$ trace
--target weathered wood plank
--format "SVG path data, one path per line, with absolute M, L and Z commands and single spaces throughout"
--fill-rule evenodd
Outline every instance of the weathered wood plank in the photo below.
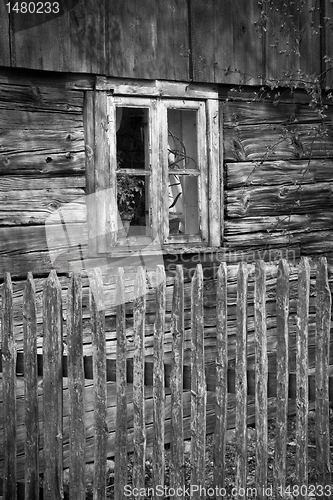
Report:
M 134 316 L 134 339 L 135 349 L 133 363 L 133 426 L 134 430 L 133 441 L 134 450 L 133 459 L 133 475 L 132 482 L 133 488 L 144 488 L 145 482 L 145 452 L 146 444 L 144 390 L 144 340 L 145 332 L 146 280 L 145 272 L 143 267 L 139 267 L 137 273 L 135 284 L 135 298 L 133 314 Z
M 58 131 L 81 129 L 83 128 L 82 115 L 81 113 L 70 113 L 69 111 L 61 113 L 57 112 L 36 111 L 16 110 L 11 109 L 9 113 L 8 107 L 4 109 L 0 108 L 0 129 L 1 133 L 8 128 L 23 131 L 51 130 Z
M 302 124 L 294 123 L 291 125 L 275 124 L 259 125 L 242 125 L 235 127 L 225 126 L 224 132 L 225 140 L 225 148 L 224 153 L 226 161 L 261 161 L 283 160 L 309 158 L 313 157 L 326 159 L 331 157 L 333 153 L 333 137 L 331 124 L 324 124 L 316 123 Z
M 0 6 L 0 45 L 1 49 L 0 54 L 0 66 L 11 66 L 10 49 L 10 40 L 9 21 L 9 17 L 7 7 L 3 1 Z
M 8 85 L 6 84 L 36 88 L 46 87 L 51 88 L 55 87 L 60 89 L 65 93 L 62 95 L 66 96 L 68 91 L 77 90 L 82 94 L 82 90 L 94 90 L 95 76 L 86 74 L 85 75 L 81 75 L 70 73 L 49 73 L 44 71 L 40 72 L 34 72 L 20 68 L 19 70 L 1 67 L 0 72 L 0 84 Z
M 153 454 L 153 487 L 155 492 L 158 492 L 158 487 L 164 486 L 164 469 L 165 465 L 164 452 L 164 431 L 165 409 L 165 399 L 164 354 L 163 356 L 164 348 L 165 312 L 166 300 L 166 279 L 164 266 L 158 265 L 156 272 L 156 280 L 158 284 L 156 291 L 156 316 L 154 326 L 154 350 L 153 365 L 154 369 L 153 384 L 153 393 L 154 407 L 153 405 L 154 421 Z M 154 496 L 158 499 L 158 494 Z
M 39 432 L 38 423 L 39 419 L 38 404 L 37 353 L 37 330 L 36 307 L 36 297 L 35 286 L 32 274 L 28 273 L 23 299 L 23 320 L 24 342 L 24 371 L 25 375 L 24 379 L 25 387 L 25 419 L 26 433 L 25 456 L 25 500 L 33 500 L 39 497 L 39 469 L 38 438 Z
M 67 127 L 67 130 L 58 130 L 48 129 L 42 130 L 38 129 L 33 134 L 29 135 L 26 130 L 22 129 L 13 130 L 9 129 L 2 129 L 1 136 L 3 141 L 2 154 L 5 158 L 14 154 L 23 153 L 28 157 L 27 150 L 33 154 L 41 151 L 45 151 L 47 155 L 57 154 L 66 152 L 69 156 L 73 152 L 84 151 L 84 146 L 83 129 L 77 128 Z
M 321 257 L 318 263 L 317 271 L 316 296 L 316 439 L 317 461 L 320 475 L 323 479 L 323 484 L 330 484 L 331 476 L 329 434 L 329 380 L 328 376 L 329 372 L 330 327 L 331 321 L 331 309 L 332 301 L 330 289 L 328 284 L 327 267 L 327 261 L 325 257 Z
M 255 394 L 256 416 L 256 475 L 255 482 L 257 491 L 257 495 L 260 500 L 266 500 L 267 496 L 266 492 L 267 484 L 268 435 L 267 406 L 268 358 L 267 357 L 266 304 L 266 269 L 263 261 L 257 261 L 255 269 L 255 355 L 256 365 L 255 369 L 256 389 Z
M 82 325 L 82 290 L 81 279 L 79 275 L 72 273 L 69 282 L 67 304 L 67 318 L 66 322 L 67 338 L 68 360 L 68 380 L 69 402 L 69 439 L 70 459 L 69 482 L 69 489 L 70 497 L 80 500 L 85 500 L 86 489 L 85 478 L 85 419 L 84 394 L 83 338 Z
M 194 81 L 240 84 L 257 84 L 261 82 L 262 64 L 262 42 L 254 26 L 254 22 L 260 13 L 256 2 L 250 1 L 241 6 L 230 0 L 220 3 L 209 2 L 203 3 L 197 0 L 190 3 L 192 44 L 193 74 Z M 251 58 L 245 57 L 249 46 L 256 56 Z M 207 39 L 208 32 L 212 35 Z
M 14 225 L 33 224 L 31 225 L 59 223 L 60 222 L 59 208 L 67 223 L 82 223 L 86 221 L 86 201 L 84 189 L 80 188 L 49 188 L 48 189 L 30 190 L 26 189 L 11 191 L 3 191 L 0 203 L 0 224 L 12 226 Z
M 217 279 L 216 314 L 217 319 L 216 334 L 216 386 L 215 395 L 216 399 L 215 408 L 216 413 L 214 457 L 214 484 L 219 488 L 225 488 L 225 457 L 226 441 L 227 419 L 228 377 L 228 360 L 227 355 L 228 351 L 227 320 L 227 269 L 225 263 L 221 263 L 218 270 Z
M 192 280 L 191 295 L 191 326 L 192 334 L 191 357 L 191 463 L 192 467 L 191 474 L 191 484 L 204 487 L 205 483 L 205 453 L 202 451 L 206 449 L 206 383 L 205 370 L 204 349 L 203 294 L 203 275 L 202 266 L 198 264 Z M 199 489 L 192 494 L 194 499 L 199 499 L 201 495 Z
M 227 198 L 226 202 L 227 216 L 231 218 L 239 217 L 264 216 L 270 216 L 273 211 L 281 216 L 292 214 L 311 213 L 311 211 L 317 212 L 319 207 L 327 210 L 333 207 L 333 195 L 330 182 L 319 182 L 314 184 L 304 184 L 293 186 L 260 186 L 239 188 L 231 191 L 227 191 Z
M 288 346 L 289 336 L 288 328 L 289 308 L 289 268 L 286 260 L 281 259 L 279 266 L 279 270 L 276 287 L 276 310 L 277 332 L 277 363 L 276 368 L 277 372 L 276 389 L 277 402 L 276 411 L 275 448 L 274 488 L 275 495 L 282 497 L 281 492 L 285 491 L 286 469 L 287 422 L 288 408 L 289 350 Z
M 172 0 L 166 3 L 149 0 L 144 3 L 136 0 L 126 5 L 118 0 L 111 4 L 107 4 L 108 14 L 106 49 L 108 68 L 107 74 L 115 76 L 130 78 L 157 78 L 175 80 L 189 80 L 188 66 L 189 51 L 187 2 L 183 0 Z
M 16 153 L 11 151 L 0 154 L 0 170 L 1 174 L 10 175 L 39 176 L 41 172 L 47 175 L 75 175 L 84 173 L 84 155 L 83 146 L 81 150 L 69 152 L 64 146 L 62 153 L 57 152 L 53 150 L 44 149 L 44 151 L 34 151 L 32 147 L 28 152 L 24 151 Z
M 180 487 L 184 484 L 184 472 L 183 468 L 184 454 L 183 408 L 183 379 L 184 323 L 184 282 L 183 269 L 181 265 L 177 265 L 174 283 L 173 296 L 173 304 L 171 316 L 171 330 L 173 342 L 173 349 L 170 379 L 171 399 L 171 458 L 170 481 L 170 486 L 176 489 Z
M 235 416 L 235 423 L 237 431 L 236 442 L 236 454 L 235 459 L 236 471 L 235 482 L 236 488 L 239 493 L 237 499 L 241 499 L 241 488 L 246 488 L 247 480 L 247 416 L 244 410 L 247 406 L 247 363 L 246 359 L 247 355 L 247 273 L 246 263 L 241 262 L 238 269 L 237 290 L 237 338 L 235 368 L 236 372 L 235 381 L 235 395 L 236 399 Z
M 117 309 L 117 356 L 116 360 L 117 400 L 117 407 L 115 437 L 115 465 L 114 496 L 115 500 L 122 500 L 124 493 L 124 488 L 127 483 L 127 411 L 126 370 L 126 334 L 125 297 L 124 274 L 124 269 L 119 267 L 117 279 L 117 296 L 119 297 Z
M 304 490 L 308 483 L 308 380 L 308 323 L 309 305 L 310 283 L 310 272 L 309 263 L 307 258 L 302 258 L 299 268 L 298 295 L 297 316 L 297 335 L 296 340 L 297 344 L 296 357 L 296 377 L 297 381 L 296 400 L 296 455 L 295 459 L 296 469 L 296 483 L 300 488 L 303 486 L 300 492 L 299 498 L 307 498 L 307 494 Z
M 44 337 L 43 354 L 43 424 L 44 446 L 44 477 L 43 481 L 44 495 L 45 500 L 60 500 L 63 496 L 63 400 L 62 377 L 62 353 L 63 349 L 62 326 L 62 301 L 60 284 L 55 271 L 51 271 L 49 276 L 45 283 L 43 298 L 43 333 Z
M 96 226 L 96 212 L 94 209 L 94 197 L 92 196 L 95 191 L 95 161 L 94 157 L 95 141 L 95 124 L 93 119 L 94 115 L 94 92 L 87 91 L 85 96 L 84 107 L 84 120 L 85 142 L 86 147 L 85 150 L 85 163 L 86 185 L 86 190 L 87 222 L 89 238 L 88 239 L 88 252 L 89 256 L 95 256 L 97 251 Z
M 107 412 L 107 395 L 105 338 L 104 334 L 105 330 L 105 309 L 102 277 L 100 270 L 97 269 L 90 272 L 89 276 L 90 280 L 90 300 L 91 322 L 92 333 L 93 355 L 94 389 L 94 400 L 95 404 L 94 413 L 94 465 L 95 463 L 93 493 L 94 500 L 106 500 L 106 473 L 107 443 L 108 429 L 106 420 Z
M 324 0 L 323 5 L 324 10 L 324 14 L 323 18 L 325 30 L 325 34 L 324 38 L 322 42 L 324 46 L 323 48 L 324 54 L 328 59 L 323 62 L 324 77 L 324 81 L 326 88 L 331 88 L 333 83 L 333 77 L 331 69 L 331 63 L 333 55 L 332 44 L 332 40 L 331 21 L 333 14 L 333 6 L 330 0 Z
M 3 399 L 3 451 L 4 455 L 3 474 L 3 500 L 16 500 L 17 496 L 16 488 L 17 472 L 16 458 L 17 444 L 17 437 L 16 424 L 17 420 L 16 413 L 16 349 L 14 333 L 13 314 L 13 288 L 10 273 L 5 273 L 2 291 L 2 325 L 1 329 L 2 349 L 2 359 L 3 373 L 2 377 Z
M 227 177 L 226 190 L 248 186 L 274 185 L 309 184 L 333 180 L 333 161 L 330 159 L 311 159 L 311 161 L 305 160 L 272 161 L 256 162 L 226 163 L 226 173 Z

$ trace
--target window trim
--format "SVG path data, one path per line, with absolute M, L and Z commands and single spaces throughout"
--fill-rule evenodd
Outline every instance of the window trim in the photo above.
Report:
M 88 242 L 88 252 L 91 257 L 113 254 L 114 251 L 121 252 L 122 246 L 116 246 L 111 233 L 117 228 L 112 214 L 116 213 L 116 179 L 115 170 L 116 166 L 115 141 L 110 139 L 115 136 L 116 125 L 113 117 L 112 101 L 124 98 L 124 102 L 132 102 L 139 106 L 139 102 L 150 103 L 149 107 L 153 121 L 157 126 L 158 140 L 151 142 L 151 162 L 156 161 L 160 168 L 150 169 L 151 183 L 151 200 L 153 204 L 154 192 L 159 199 L 166 193 L 162 188 L 166 173 L 166 154 L 159 145 L 165 143 L 165 130 L 163 114 L 167 113 L 166 103 L 182 103 L 190 108 L 197 102 L 204 103 L 204 113 L 205 133 L 201 134 L 198 126 L 198 141 L 204 134 L 203 145 L 207 158 L 207 166 L 204 176 L 204 187 L 201 187 L 202 204 L 199 216 L 206 210 L 206 226 L 200 239 L 195 236 L 170 237 L 164 242 L 165 227 L 168 222 L 165 211 L 162 213 L 161 204 L 156 201 L 157 210 L 152 210 L 152 237 L 157 236 L 166 249 L 192 245 L 196 247 L 220 247 L 223 233 L 222 144 L 222 117 L 216 87 L 206 85 L 160 81 L 121 80 L 103 77 L 96 77 L 95 91 L 86 91 L 85 122 L 87 194 L 101 193 L 97 202 L 87 202 Z

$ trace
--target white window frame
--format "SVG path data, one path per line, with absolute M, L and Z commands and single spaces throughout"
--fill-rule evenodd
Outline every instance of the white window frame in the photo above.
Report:
M 204 247 L 220 247 L 222 235 L 222 178 L 221 171 L 222 161 L 220 121 L 218 95 L 216 91 L 209 86 L 159 81 L 130 81 L 101 77 L 97 77 L 95 88 L 95 103 L 94 110 L 95 136 L 93 142 L 95 148 L 102 144 L 103 152 L 95 151 L 97 158 L 103 157 L 103 164 L 90 165 L 90 169 L 94 167 L 94 180 L 102 176 L 104 184 L 90 189 L 90 193 L 108 189 L 114 199 L 102 201 L 103 209 L 107 216 L 101 224 L 96 213 L 89 216 L 92 227 L 95 220 L 104 227 L 104 233 L 117 234 L 116 172 L 117 168 L 116 141 L 116 107 L 136 107 L 148 109 L 149 119 L 149 149 L 148 168 L 145 172 L 150 178 L 150 199 L 149 220 L 151 227 L 151 239 L 156 240 L 164 247 L 183 247 L 187 246 Z M 197 144 L 199 219 L 200 235 L 169 235 L 168 204 L 167 196 L 168 176 L 168 140 L 167 113 L 168 109 L 185 109 L 197 111 Z M 115 248 L 120 251 L 122 247 L 113 235 L 107 243 L 103 242 L 99 245 L 90 245 L 90 249 L 94 248 L 97 255 L 108 254 Z M 101 123 L 100 113 L 106 116 L 107 124 Z M 143 243 L 133 237 L 132 245 Z M 105 170 L 106 163 L 107 176 L 101 172 L 101 168 Z

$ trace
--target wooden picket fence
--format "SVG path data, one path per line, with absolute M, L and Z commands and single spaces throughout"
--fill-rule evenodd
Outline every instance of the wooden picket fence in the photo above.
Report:
M 62 309 L 61 287 L 56 274 L 53 270 L 46 281 L 43 298 L 43 500 L 63 499 L 63 368 Z M 85 416 L 84 395 L 85 373 L 83 350 L 81 277 L 77 274 L 71 274 L 67 302 L 67 371 L 70 409 L 69 432 L 69 500 L 82 500 L 86 498 L 85 460 Z M 99 269 L 90 273 L 90 296 L 94 390 L 94 500 L 106 499 L 107 443 L 107 360 L 105 342 L 105 316 L 102 278 Z M 192 280 L 191 295 L 191 464 L 191 484 L 205 486 L 206 408 L 207 388 L 204 355 L 204 290 L 202 266 L 198 265 Z M 39 427 L 37 379 L 38 374 L 37 349 L 36 300 L 33 276 L 29 273 L 26 284 L 23 303 L 25 412 L 26 439 L 25 444 L 25 500 L 39 499 Z M 326 484 L 330 485 L 329 392 L 329 360 L 331 299 L 325 258 L 321 258 L 317 266 L 316 289 L 316 372 L 315 379 L 316 437 L 318 472 Z M 3 474 L 3 500 L 17 500 L 16 386 L 17 359 L 13 320 L 13 290 L 10 276 L 6 273 L 3 288 L 2 333 L 3 445 L 4 455 Z M 266 338 L 266 271 L 264 262 L 258 261 L 255 267 L 254 309 L 255 313 L 255 373 L 256 483 L 257 498 L 265 500 L 267 487 L 268 369 Z M 286 261 L 281 260 L 278 267 L 276 294 L 277 343 L 276 403 L 276 434 L 274 482 L 274 498 L 278 499 L 285 486 L 289 379 L 288 364 L 289 269 Z M 184 486 L 183 391 L 184 313 L 184 283 L 182 266 L 176 266 L 171 321 L 173 344 L 170 379 L 171 403 L 170 488 L 180 492 Z M 298 286 L 296 375 L 296 485 L 308 485 L 308 332 L 310 281 L 309 261 L 305 258 L 299 263 Z M 228 390 L 227 267 L 222 262 L 217 273 L 215 393 L 215 423 L 214 484 L 221 491 L 225 485 L 225 474 Z M 133 460 L 132 489 L 145 487 L 145 352 L 144 348 L 146 293 L 146 276 L 143 268 L 139 268 L 134 287 L 133 420 Z M 239 493 L 234 498 L 243 498 L 247 485 L 247 310 L 248 269 L 246 264 L 240 262 L 238 271 L 236 356 L 235 367 L 236 488 Z M 165 369 L 163 351 L 166 302 L 166 280 L 163 266 L 157 266 L 156 311 L 154 331 L 153 380 L 153 483 L 155 487 L 164 485 L 165 437 Z M 123 500 L 125 487 L 128 483 L 127 397 L 125 289 L 124 270 L 119 268 L 116 287 L 118 302 L 116 324 L 117 333 L 116 384 L 117 411 L 116 420 L 114 494 L 115 500 Z M 203 498 L 200 490 L 193 490 L 191 498 Z M 307 492 L 301 489 L 299 498 L 307 498 Z M 173 498 L 184 498 L 181 492 Z

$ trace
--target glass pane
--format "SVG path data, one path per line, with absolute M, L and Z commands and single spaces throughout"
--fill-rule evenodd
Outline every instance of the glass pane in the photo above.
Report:
M 117 165 L 118 169 L 124 168 L 131 169 L 143 169 L 147 168 L 148 160 L 147 162 L 148 157 L 147 153 L 148 149 L 148 131 L 147 127 L 148 121 L 148 110 L 141 108 L 118 107 L 116 110 L 116 124 L 117 132 L 116 136 L 117 150 Z
M 198 169 L 197 152 L 197 112 L 192 110 L 168 109 L 168 155 L 169 169 Z
M 138 176 L 117 174 L 117 195 L 118 219 L 119 237 L 133 236 L 138 235 L 150 235 L 149 210 L 149 176 Z
M 199 221 L 198 198 L 198 177 L 187 175 L 182 175 L 170 174 L 169 177 L 169 235 L 181 234 L 194 235 L 199 233 Z

